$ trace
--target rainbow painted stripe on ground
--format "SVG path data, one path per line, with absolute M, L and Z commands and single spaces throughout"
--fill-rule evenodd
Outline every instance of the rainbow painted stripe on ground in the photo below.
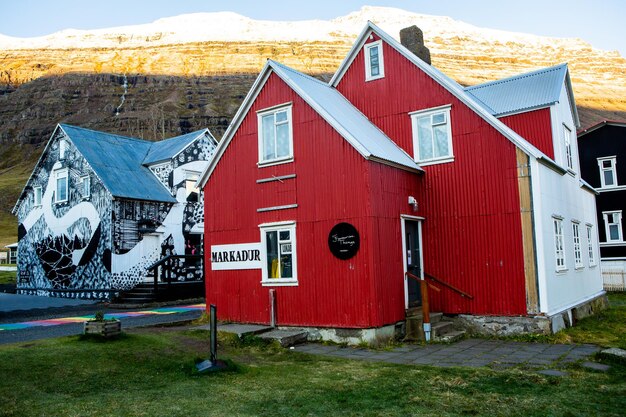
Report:
M 204 303 L 185 306 L 167 307 L 141 311 L 136 311 L 105 314 L 105 318 L 114 318 L 118 319 L 130 317 L 136 317 L 154 315 L 166 315 L 206 309 L 206 305 Z M 17 330 L 40 326 L 52 326 L 83 322 L 94 318 L 94 315 L 84 315 L 86 316 L 69 317 L 65 317 L 41 320 L 13 323 L 0 324 L 0 331 L 7 330 Z

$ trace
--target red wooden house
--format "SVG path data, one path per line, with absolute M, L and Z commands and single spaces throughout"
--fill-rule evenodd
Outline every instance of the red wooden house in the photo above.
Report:
M 207 303 L 216 303 L 221 319 L 242 322 L 339 329 L 390 329 L 405 317 L 406 308 L 420 303 L 420 290 L 404 273 L 409 272 L 421 278 L 433 276 L 472 296 L 471 300 L 441 284 L 439 292 L 430 292 L 432 309 L 463 317 L 496 332 L 512 316 L 524 331 L 550 331 L 572 322 L 586 304 L 604 294 L 597 259 L 597 233 L 593 190 L 579 179 L 574 131 L 578 122 L 566 65 L 465 89 L 369 22 L 329 84 L 324 83 L 273 61 L 267 62 L 218 146 L 215 157 L 199 181 L 210 198 L 205 200 L 205 232 Z M 407 32 L 416 53 L 424 50 L 418 32 Z M 364 331 L 359 334 L 366 338 L 377 333 Z

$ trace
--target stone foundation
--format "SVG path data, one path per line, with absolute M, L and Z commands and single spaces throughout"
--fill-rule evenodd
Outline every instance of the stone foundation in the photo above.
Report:
M 456 326 L 462 328 L 466 329 L 475 334 L 491 336 L 506 336 L 520 334 L 551 334 L 572 326 L 578 321 L 584 318 L 598 313 L 608 307 L 608 301 L 605 293 L 595 298 L 550 316 L 491 316 L 459 315 L 456 319 Z
M 337 343 L 345 343 L 351 345 L 356 345 L 364 343 L 372 345 L 383 343 L 392 339 L 398 338 L 402 329 L 403 322 L 396 325 L 389 325 L 378 328 L 358 329 L 332 328 L 304 328 L 308 333 L 308 341 L 329 341 Z

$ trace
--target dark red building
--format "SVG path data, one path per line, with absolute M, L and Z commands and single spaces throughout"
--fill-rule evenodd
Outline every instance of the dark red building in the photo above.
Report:
M 443 286 L 429 293 L 433 311 L 474 316 L 522 316 L 528 318 L 530 331 L 544 331 L 572 321 L 572 309 L 603 294 L 600 273 L 594 263 L 597 246 L 594 195 L 578 176 L 575 136 L 568 137 L 578 124 L 567 66 L 552 67 L 519 77 L 465 89 L 369 22 L 331 81 L 327 84 L 270 60 L 260 74 L 219 145 L 216 156 L 200 180 L 209 199 L 205 199 L 205 230 L 207 301 L 218 305 L 220 318 L 237 322 L 270 323 L 273 310 L 277 325 L 324 328 L 389 329 L 404 318 L 406 308 L 421 301 L 417 284 L 405 277 L 407 271 L 419 277 L 434 276 L 473 296 L 469 299 Z M 416 53 L 424 52 L 418 28 L 407 32 Z

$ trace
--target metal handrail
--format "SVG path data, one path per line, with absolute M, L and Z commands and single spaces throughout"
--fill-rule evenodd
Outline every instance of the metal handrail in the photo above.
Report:
M 446 282 L 427 273 L 423 273 L 425 277 L 452 290 L 460 295 L 469 299 L 473 299 L 473 296 L 461 290 Z M 421 281 L 421 279 L 415 275 L 409 272 L 405 272 L 407 276 L 414 279 L 414 280 Z
M 427 342 L 430 341 L 431 332 L 430 313 L 430 308 L 428 291 L 428 287 L 431 286 L 427 281 L 407 271 L 405 274 L 406 277 L 416 280 L 420 283 L 422 303 L 422 318 L 425 338 Z M 446 282 L 431 275 L 424 273 L 424 277 L 428 278 L 456 292 L 462 296 L 471 299 L 474 297 L 470 295 Z M 431 287 L 438 291 L 440 290 L 433 286 Z

